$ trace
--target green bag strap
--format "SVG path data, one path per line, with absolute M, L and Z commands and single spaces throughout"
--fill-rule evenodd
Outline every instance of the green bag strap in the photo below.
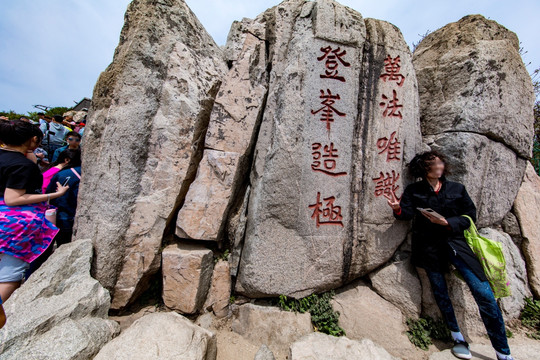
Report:
M 470 216 L 466 215 L 461 215 L 464 217 L 468 218 L 470 221 L 470 227 L 466 230 L 464 231 L 467 231 L 472 234 L 476 236 L 480 235 L 479 234 L 475 224 L 473 220 Z

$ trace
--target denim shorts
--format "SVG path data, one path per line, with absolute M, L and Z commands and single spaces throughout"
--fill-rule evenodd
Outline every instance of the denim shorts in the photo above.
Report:
M 29 268 L 29 263 L 17 258 L 10 255 L 4 253 L 0 253 L 0 283 L 7 282 L 16 282 L 20 281 L 24 279 L 25 271 Z

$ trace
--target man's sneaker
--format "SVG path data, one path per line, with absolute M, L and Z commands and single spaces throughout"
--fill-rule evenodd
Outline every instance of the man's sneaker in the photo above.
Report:
M 473 357 L 472 356 L 469 349 L 469 345 L 466 341 L 454 340 L 454 345 L 451 350 L 452 354 L 458 358 L 463 359 L 470 359 Z

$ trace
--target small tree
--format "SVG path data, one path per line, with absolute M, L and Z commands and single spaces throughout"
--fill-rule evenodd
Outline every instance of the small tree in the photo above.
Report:
M 51 107 L 53 108 L 49 108 L 46 112 L 43 113 L 47 116 L 61 115 L 66 112 L 72 109 L 73 108 L 63 107 Z
M 412 45 L 412 51 L 414 54 L 414 52 L 418 46 L 422 41 L 423 40 L 431 33 L 431 30 L 428 29 L 424 34 L 419 34 L 417 35 L 421 38 L 416 42 L 413 42 Z

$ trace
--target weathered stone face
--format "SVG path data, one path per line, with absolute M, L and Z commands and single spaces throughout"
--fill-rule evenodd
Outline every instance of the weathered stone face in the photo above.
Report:
M 222 235 L 228 212 L 236 199 L 235 195 L 240 191 L 249 167 L 248 163 L 263 107 L 267 88 L 266 55 L 264 39 L 260 39 L 248 32 L 244 38 L 243 48 L 233 66 L 225 78 L 214 103 L 206 136 L 204 153 L 195 179 L 188 191 L 185 202 L 180 210 L 176 224 L 176 234 L 181 237 L 202 240 L 219 240 L 217 236 Z
M 311 322 L 311 317 L 309 313 L 298 313 L 285 311 L 275 307 L 262 306 L 251 304 L 244 304 L 239 307 L 238 313 L 231 326 L 233 331 L 245 337 L 254 343 L 259 343 L 266 344 L 270 346 L 285 347 L 292 342 L 307 334 L 311 333 L 313 329 Z
M 149 359 L 164 360 L 168 359 L 189 360 L 215 360 L 217 355 L 217 338 L 212 332 L 195 325 L 188 319 L 174 312 L 169 313 L 157 313 L 146 315 L 136 321 L 118 337 L 104 346 L 94 359 L 101 360 L 115 359 L 122 360 L 138 360 Z
M 451 173 L 449 179 L 464 184 L 477 209 L 477 226 L 481 227 L 500 222 L 510 210 L 518 191 L 527 161 L 521 158 L 501 143 L 493 141 L 482 135 L 466 132 L 451 132 L 438 135 L 423 137 L 427 144 L 434 150 L 441 152 L 447 156 Z
M 519 54 L 519 42 L 515 34 L 495 22 L 478 15 L 463 17 L 459 22 L 449 24 L 429 35 L 419 44 L 414 53 L 414 64 L 418 78 L 422 132 L 425 142 L 432 148 L 450 156 L 450 162 L 453 172 L 450 179 L 464 183 L 478 209 L 478 226 L 482 227 L 501 222 L 511 208 L 525 169 L 525 161 L 531 154 L 533 130 L 533 108 L 534 98 L 531 79 Z
M 387 266 L 380 269 L 369 274 L 372 285 L 375 291 L 386 300 L 391 303 L 400 310 L 408 318 L 417 318 L 421 315 L 422 303 L 422 298 L 421 284 L 414 268 L 411 264 L 410 259 L 392 263 Z
M 264 13 L 267 25 L 274 24 L 269 30 L 271 71 L 267 102 L 256 147 L 251 175 L 251 190 L 245 239 L 236 289 L 251 297 L 283 294 L 298 297 L 336 287 L 352 278 L 364 274 L 388 260 L 405 237 L 408 224 L 395 222 L 383 194 L 393 191 L 399 196 L 406 178 L 401 172 L 404 159 L 412 157 L 420 145 L 416 84 L 409 51 L 398 30 L 390 24 L 374 20 L 364 20 L 359 13 L 331 1 L 306 2 L 288 1 Z
M 316 37 L 312 19 L 313 3 L 293 1 L 283 3 L 267 13 L 275 24 L 272 65 L 267 106 L 257 144 L 252 179 L 246 238 L 240 267 L 239 280 L 244 292 L 251 296 L 282 293 L 291 295 L 302 289 L 317 287 L 316 283 L 323 280 L 322 286 L 328 288 L 337 286 L 341 281 L 343 245 L 349 235 L 351 219 L 345 205 L 350 202 L 351 161 L 351 147 L 358 102 L 354 95 L 359 75 L 361 54 L 353 46 L 340 46 L 340 50 L 345 52 L 342 60 L 351 65 L 345 67 L 337 58 L 338 72 L 346 81 L 320 78 L 320 73 L 325 74 L 325 65 L 316 59 L 324 55 L 320 49 L 334 44 Z M 311 217 L 318 201 L 326 206 L 329 200 L 336 206 L 327 220 L 330 224 L 317 225 L 322 216 Z M 356 46 L 363 44 L 364 22 L 359 22 L 355 33 L 359 35 L 355 40 Z M 324 166 L 324 146 L 335 156 L 327 159 L 330 170 Z M 294 274 L 301 284 L 285 277 L 287 273 Z M 337 112 L 320 104 L 328 96 L 327 101 Z M 330 97 L 348 93 L 338 100 Z M 318 256 L 326 250 L 332 250 L 323 257 Z M 284 252 L 297 259 L 293 262 Z M 320 121 L 326 115 L 328 122 Z M 325 273 L 324 280 L 320 278 L 321 273 Z
M 339 324 L 345 331 L 348 338 L 356 340 L 369 339 L 385 349 L 394 356 L 398 356 L 406 358 L 418 358 L 420 350 L 415 349 L 414 345 L 410 342 L 405 334 L 406 328 L 404 324 L 405 317 L 398 308 L 378 295 L 365 283 L 361 281 L 355 281 L 339 291 L 331 302 L 333 309 L 339 313 Z
M 184 244 L 175 244 L 167 247 L 163 250 L 162 257 L 163 291 L 163 299 L 166 306 L 179 311 L 185 314 L 193 314 L 200 310 L 206 298 L 212 280 L 213 260 L 212 251 L 200 246 Z
M 160 268 L 160 247 L 166 225 L 177 203 L 182 202 L 201 155 L 203 141 L 213 101 L 226 68 L 222 53 L 184 2 L 180 0 L 160 2 L 137 0 L 131 3 L 126 14 L 126 21 L 113 62 L 100 77 L 95 87 L 83 154 L 83 172 L 89 175 L 82 178 L 77 215 L 77 237 L 92 238 L 96 251 L 93 274 L 113 295 L 112 308 L 122 308 L 144 289 L 149 277 Z
M 292 344 L 289 351 L 288 359 L 295 360 L 328 359 L 340 360 L 359 359 L 397 360 L 398 358 L 392 356 L 383 348 L 374 343 L 370 339 L 352 340 L 346 337 L 336 337 L 317 332 L 312 334 L 307 335 Z
M 521 248 L 526 261 L 529 282 L 532 292 L 536 298 L 540 298 L 540 201 L 540 178 L 536 173 L 532 165 L 528 163 L 525 175 L 514 204 L 514 210 L 520 226 L 523 239 Z
M 60 246 L 50 258 L 3 304 L 8 321 L 0 331 L 2 359 L 40 358 L 69 359 L 91 358 L 108 342 L 120 332 L 118 323 L 108 319 L 110 300 L 109 292 L 90 276 L 90 267 L 93 251 L 91 240 L 87 239 Z
M 220 259 L 215 265 L 213 271 L 211 285 L 208 291 L 208 294 L 204 305 L 204 309 L 213 311 L 217 318 L 221 318 L 227 316 L 229 312 L 229 306 L 231 291 L 231 279 L 229 262 Z
M 488 20 L 480 15 L 469 15 L 457 22 L 449 24 L 427 36 L 417 47 L 414 54 L 414 65 L 417 73 L 420 97 L 422 126 L 423 135 L 434 135 L 446 132 L 471 132 L 481 134 L 510 148 L 521 157 L 529 157 L 532 149 L 534 97 L 531 80 L 519 53 L 519 40 L 515 34 L 492 20 Z

